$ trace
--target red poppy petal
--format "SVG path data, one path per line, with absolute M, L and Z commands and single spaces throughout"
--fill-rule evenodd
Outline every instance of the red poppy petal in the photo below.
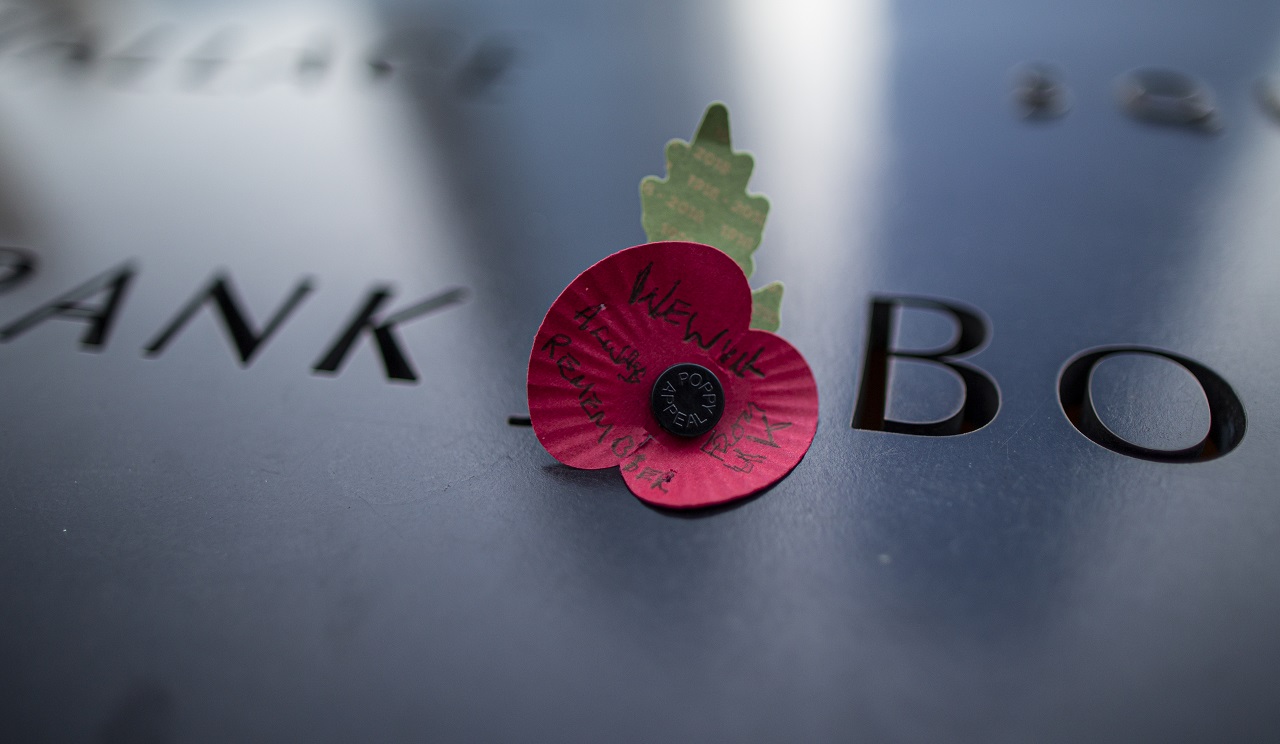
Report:
M 622 463 L 621 468 L 628 487 L 638 498 L 668 508 L 694 508 L 721 504 L 759 492 L 784 478 L 804 457 L 817 431 L 818 401 L 816 385 L 807 363 L 795 348 L 776 335 L 762 331 L 751 331 L 744 340 L 763 345 L 764 352 L 754 365 L 766 373 L 764 378 L 732 378 L 726 389 L 726 409 L 718 425 L 710 433 L 687 440 L 658 429 L 652 440 Z
M 528 379 L 530 415 L 538 440 L 559 461 L 578 468 L 622 467 L 630 489 L 644 500 L 670 507 L 706 506 L 754 493 L 783 477 L 801 460 L 816 430 L 817 395 L 811 372 L 796 349 L 775 334 L 749 330 L 751 296 L 739 266 L 718 249 L 695 243 L 668 242 L 640 245 L 609 256 L 578 276 L 554 302 L 539 330 L 531 355 Z M 713 371 L 724 387 L 726 411 L 716 430 L 695 439 L 672 435 L 658 425 L 649 404 L 653 381 L 669 366 L 684 362 L 698 363 Z
M 551 455 L 569 466 L 594 469 L 614 466 L 643 440 L 651 421 L 647 405 L 653 379 L 664 370 L 662 346 L 690 334 L 695 341 L 705 341 L 706 330 L 745 327 L 750 317 L 750 291 L 739 267 L 721 251 L 701 244 L 668 242 L 637 246 L 608 256 L 579 275 L 554 302 L 537 333 L 530 361 L 528 383 L 530 414 L 536 435 Z M 691 311 L 690 304 L 696 301 L 700 309 Z

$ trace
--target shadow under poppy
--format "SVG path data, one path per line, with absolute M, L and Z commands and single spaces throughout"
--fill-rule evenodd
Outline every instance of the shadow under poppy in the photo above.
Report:
M 542 466 L 543 472 L 566 484 L 580 486 L 605 485 L 612 480 L 616 480 L 625 490 L 625 486 L 617 475 L 617 468 L 609 468 L 593 470 L 575 468 L 558 462 Z
M 753 502 L 775 487 L 776 483 L 747 496 L 728 502 L 711 506 L 688 509 L 680 509 L 654 504 L 641 500 L 642 504 L 651 510 L 668 517 L 690 520 L 697 520 L 721 515 L 735 510 Z
M 737 509 L 756 500 L 774 488 L 778 484 L 773 484 L 751 495 L 726 503 L 707 507 L 688 509 L 673 508 L 651 503 L 638 498 L 628 490 L 616 467 L 595 470 L 579 469 L 558 462 L 542 466 L 543 472 L 568 485 L 579 486 L 604 486 L 611 482 L 616 482 L 622 492 L 630 498 L 634 498 L 651 511 L 669 517 L 683 519 L 700 519 L 720 515 Z

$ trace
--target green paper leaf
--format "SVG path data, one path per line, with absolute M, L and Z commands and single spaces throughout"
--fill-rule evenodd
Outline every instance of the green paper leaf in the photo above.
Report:
M 746 193 L 746 187 L 754 167 L 752 155 L 732 150 L 728 111 L 723 103 L 712 103 L 706 111 L 692 143 L 677 139 L 669 142 L 666 148 L 668 178 L 647 177 L 641 181 L 642 223 L 649 241 L 684 240 L 715 246 L 733 258 L 749 279 L 754 272 L 753 254 L 760 244 L 770 202 L 765 197 Z M 777 329 L 783 285 L 776 282 L 753 293 L 752 327 L 773 331 Z
M 753 329 L 777 332 L 780 322 L 780 308 L 784 287 L 782 283 L 776 281 L 752 292 L 752 312 L 750 326 Z
M 641 182 L 642 222 L 649 241 L 685 240 L 716 246 L 736 261 L 748 278 L 755 272 L 752 255 L 759 245 L 769 207 L 768 200 L 762 196 L 746 194 L 746 186 L 755 164 L 750 154 L 732 151 L 727 107 L 715 102 L 708 107 L 692 143 L 679 140 L 671 140 L 666 147 L 668 178 L 647 177 Z

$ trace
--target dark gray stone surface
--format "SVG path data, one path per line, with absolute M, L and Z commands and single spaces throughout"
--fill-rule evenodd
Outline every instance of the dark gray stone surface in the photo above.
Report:
M 0 345 L 0 738 L 11 741 L 1277 741 L 1280 649 L 1280 394 L 1275 383 L 1280 315 L 1280 126 L 1254 101 L 1252 84 L 1278 65 L 1280 5 L 1258 2 L 812 2 L 788 3 L 475 3 L 325 7 L 239 3 L 133 7 L 97 18 L 101 52 L 80 63 L 29 35 L 0 47 L 0 241 L 37 257 L 35 273 L 0 287 L 0 327 L 126 260 L 137 270 L 108 341 L 95 351 L 80 348 L 83 323 L 55 318 Z M 573 276 L 603 256 L 641 241 L 638 181 L 663 171 L 663 143 L 690 135 L 710 100 L 729 103 L 737 145 L 758 158 L 752 186 L 774 203 L 753 282 L 786 281 L 782 333 L 808 357 L 821 391 L 821 427 L 806 460 L 775 489 L 735 507 L 692 516 L 652 510 L 630 496 L 617 473 L 564 469 L 507 416 L 525 413 L 523 378 L 530 342 L 545 309 Z M 1078 351 L 1117 343 L 1161 348 L 1200 361 L 1229 381 L 1248 412 L 1248 435 L 1221 459 L 1181 465 L 1130 458 L 1097 446 L 1075 430 L 1056 399 L 1058 372 Z M 931 438 L 855 430 L 850 425 L 872 296 L 940 297 L 980 309 L 992 338 L 970 361 L 997 379 L 1002 405 L 993 423 L 969 435 Z M 1179 447 L 1204 435 L 1208 414 L 1193 379 L 1154 357 L 1128 357 L 1098 367 L 1095 390 L 1104 422 L 1152 447 Z M 389 312 L 460 286 L 467 297 L 398 329 L 418 381 L 389 382 L 367 338 L 334 377 L 310 371 L 373 287 L 394 286 Z M 259 328 L 304 276 L 316 287 L 246 367 L 207 307 L 153 359 L 142 351 L 218 270 L 226 274 Z M 1142 65 L 1180 69 L 1212 88 L 1220 132 L 1136 123 L 1118 105 L 1115 80 Z M 937 366 L 905 364 L 894 370 L 889 414 L 908 421 L 944 418 L 959 406 L 957 378 Z M 1018 64 L 1052 62 L 1070 98 L 1064 117 L 1023 120 L 1015 96 Z M 952 333 L 945 317 L 907 311 L 897 336 L 901 345 L 938 346 Z M 366 60 L 391 30 L 407 35 L 377 69 Z M 145 55 L 128 46 L 163 20 Z

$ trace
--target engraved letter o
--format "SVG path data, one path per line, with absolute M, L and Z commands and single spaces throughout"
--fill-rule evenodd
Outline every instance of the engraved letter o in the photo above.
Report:
M 1246 428 L 1246 415 L 1240 399 L 1225 380 L 1209 368 L 1191 359 L 1159 349 L 1133 346 L 1117 346 L 1089 350 L 1075 356 L 1065 365 L 1059 377 L 1058 388 L 1059 401 L 1065 414 L 1074 427 L 1090 440 L 1117 453 L 1141 459 L 1163 462 L 1202 462 L 1225 456 L 1242 441 Z M 1107 357 L 1120 354 L 1145 354 L 1158 356 L 1182 366 L 1195 378 L 1205 394 L 1210 414 L 1209 430 L 1203 440 L 1188 448 L 1176 450 L 1153 449 L 1132 443 L 1113 432 L 1099 418 L 1091 394 L 1090 383 L 1094 367 Z

